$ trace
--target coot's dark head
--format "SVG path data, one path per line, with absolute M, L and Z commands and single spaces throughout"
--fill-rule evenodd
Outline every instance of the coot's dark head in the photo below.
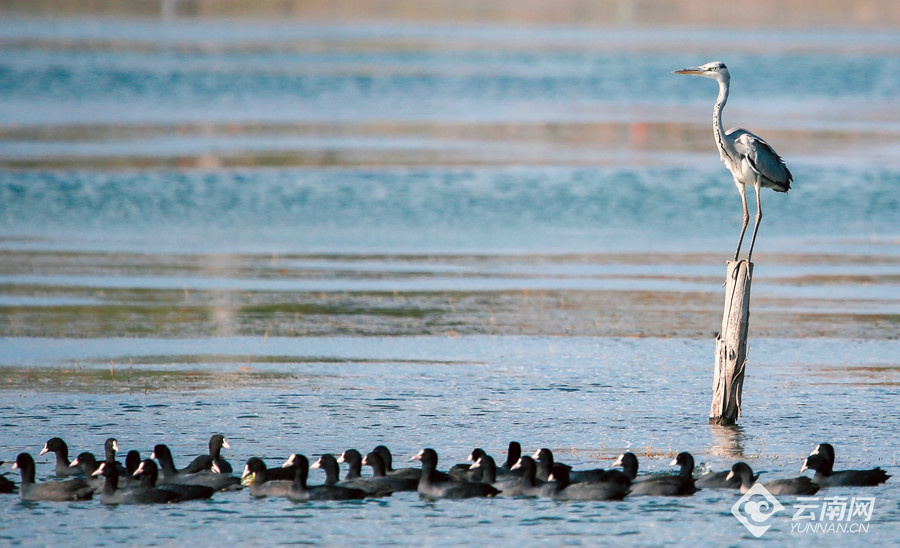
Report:
M 428 464 L 436 466 L 438 461 L 438 456 L 435 450 L 430 448 L 423 448 L 420 452 L 413 456 L 410 460 L 416 460 L 421 461 L 423 465 Z
M 732 467 L 729 473 L 726 477 L 726 481 L 730 480 L 735 477 L 739 478 L 743 486 L 747 486 L 748 487 L 753 484 L 753 472 L 750 466 L 743 462 L 736 462 Z
M 308 459 L 305 455 L 295 453 L 290 455 L 282 466 L 284 468 L 295 467 L 309 469 L 310 465 Z
M 352 468 L 358 464 L 361 466 L 363 462 L 361 454 L 355 449 L 347 449 L 340 455 L 336 462 L 339 463 L 348 463 Z
M 116 454 L 119 450 L 119 447 L 116 439 L 111 437 L 106 440 L 104 445 L 106 460 L 111 462 L 115 460 Z
M 511 441 L 509 444 L 507 453 L 506 468 L 511 469 L 518 461 L 521 457 L 521 446 L 519 442 L 515 441 Z
M 126 456 L 125 463 L 125 467 L 128 472 L 133 475 L 139 466 L 142 460 L 138 451 L 136 450 L 130 450 Z
M 809 454 L 812 456 L 819 455 L 833 464 L 835 459 L 835 451 L 832 445 L 828 443 L 821 443 Z
M 68 455 L 68 448 L 66 443 L 61 438 L 57 437 L 53 437 L 47 441 L 39 454 L 40 457 L 49 452 L 60 453 Z
M 151 459 L 156 459 L 162 462 L 166 460 L 172 461 L 172 455 L 170 449 L 164 444 L 156 444 L 151 455 Z
M 310 465 L 308 459 L 304 454 L 291 454 L 282 466 L 284 468 L 294 467 L 295 471 L 294 480 L 293 480 L 295 487 L 301 487 L 305 489 Z
M 337 460 L 331 453 L 327 453 L 320 456 L 309 468 L 312 469 L 322 469 L 326 475 L 325 485 L 331 485 L 335 483 L 339 480 L 339 465 Z
M 119 480 L 118 471 L 116 465 L 102 461 L 99 466 L 92 474 L 93 477 L 100 476 L 106 477 L 105 478 L 104 492 L 113 492 L 117 489 Z
M 486 480 L 483 479 L 484 483 L 495 483 L 497 469 L 496 468 L 496 464 L 493 458 L 485 453 L 484 453 L 470 466 L 470 470 L 475 470 L 480 469 L 485 470 L 481 478 L 489 478 Z
M 680 452 L 670 464 L 670 466 L 680 466 L 680 471 L 679 475 L 687 477 L 692 475 L 694 467 L 694 459 L 691 454 L 684 452 Z
M 550 475 L 547 481 L 555 481 L 561 489 L 563 489 L 570 484 L 569 466 L 562 464 L 553 464 L 551 475 Z
M 511 469 L 515 470 L 522 469 L 527 476 L 529 469 L 536 469 L 536 464 L 533 458 L 529 456 L 521 456 L 512 467 Z
M 257 475 L 261 473 L 265 473 L 267 467 L 263 460 L 257 457 L 252 457 L 246 461 L 244 470 L 242 474 L 242 478 L 246 478 L 248 476 L 252 474 Z
M 393 469 L 392 464 L 392 454 L 386 446 L 382 445 L 377 445 L 373 450 L 373 452 L 377 453 L 382 459 L 385 464 L 387 470 L 390 471 Z
M 535 452 L 532 456 L 533 459 L 542 462 L 546 462 L 552 464 L 554 461 L 553 455 L 551 450 L 547 448 L 541 448 Z
M 210 438 L 209 445 L 209 450 L 211 455 L 218 455 L 221 451 L 222 448 L 230 449 L 230 445 L 227 440 L 223 435 L 219 434 L 215 434 Z
M 337 467 L 338 463 L 337 459 L 330 453 L 327 453 L 320 456 L 319 459 L 310 466 L 310 469 L 318 469 L 320 468 L 325 469 L 328 467 Z
M 118 471 L 116 466 L 105 462 L 100 463 L 98 467 L 92 474 L 92 476 L 103 476 L 107 478 L 115 477 L 118 478 Z
M 158 468 L 154 461 L 150 459 L 146 459 L 139 462 L 135 470 L 132 475 L 143 480 L 145 485 L 151 486 L 151 487 L 155 485 L 158 477 Z
M 23 452 L 17 455 L 16 461 L 12 466 L 13 469 L 19 469 L 20 471 L 23 483 L 33 483 L 35 475 L 35 463 L 33 457 L 28 453 Z
M 627 452 L 620 455 L 613 464 L 613 466 L 621 466 L 625 474 L 633 480 L 636 478 L 639 466 L 637 457 L 631 452 Z
M 804 460 L 800 473 L 802 473 L 808 469 L 828 475 L 832 474 L 832 465 L 824 455 L 820 453 L 821 454 L 813 454 L 806 458 Z
M 486 455 L 486 453 L 483 449 L 479 448 L 475 448 L 470 454 L 467 459 L 467 460 L 472 462 L 476 462 L 482 457 Z
M 377 477 L 386 475 L 386 471 L 383 459 L 376 452 L 372 451 L 365 456 L 362 461 L 362 465 L 370 466 L 373 470 L 373 475 Z
M 70 463 L 70 467 L 80 467 L 87 474 L 92 473 L 98 466 L 96 458 L 92 452 L 82 452 Z

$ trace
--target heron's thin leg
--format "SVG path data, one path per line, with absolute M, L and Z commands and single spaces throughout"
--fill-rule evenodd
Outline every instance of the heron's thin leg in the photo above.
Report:
M 760 199 L 760 185 L 756 184 L 758 185 L 754 185 L 757 203 L 757 212 L 750 248 L 748 255 L 748 262 L 750 262 L 755 241 L 757 233 L 762 216 L 761 204 Z
M 747 205 L 745 185 L 737 183 L 737 186 L 742 200 L 743 212 L 743 220 L 738 245 L 735 253 L 734 260 L 737 261 L 742 243 L 749 220 L 749 214 Z

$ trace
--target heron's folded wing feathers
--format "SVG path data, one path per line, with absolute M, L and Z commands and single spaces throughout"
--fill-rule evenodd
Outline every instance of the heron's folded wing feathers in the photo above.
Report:
M 728 135 L 734 138 L 735 147 L 740 154 L 747 158 L 753 170 L 757 172 L 763 179 L 762 186 L 768 187 L 780 192 L 787 192 L 790 188 L 790 184 L 793 178 L 791 173 L 780 156 L 761 138 L 748 131 L 741 129 L 729 130 Z

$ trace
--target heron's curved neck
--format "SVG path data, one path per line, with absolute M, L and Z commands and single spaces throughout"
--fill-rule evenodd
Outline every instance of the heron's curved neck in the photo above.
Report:
M 729 93 L 729 83 L 728 79 L 718 80 L 719 86 L 719 91 L 713 112 L 713 128 L 717 146 L 723 159 L 733 157 L 729 150 L 725 137 L 725 133 L 721 117 L 722 111 L 727 101 Z

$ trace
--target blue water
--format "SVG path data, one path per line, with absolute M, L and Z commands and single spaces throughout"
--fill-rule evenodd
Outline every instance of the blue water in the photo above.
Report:
M 478 444 L 500 459 L 508 441 L 517 438 L 528 451 L 547 445 L 577 467 L 606 466 L 625 448 L 638 452 L 647 471 L 663 471 L 676 450 L 691 450 L 705 472 L 744 459 L 769 479 L 797 475 L 800 459 L 822 440 L 836 444 L 841 467 L 883 466 L 897 476 L 897 344 L 900 152 L 900 35 L 890 31 L 529 28 L 473 25 L 307 24 L 214 21 L 44 20 L 0 19 L 0 326 L 0 367 L 11 370 L 88 368 L 233 375 L 216 389 L 176 384 L 151 389 L 51 384 L 0 389 L 0 460 L 26 450 L 36 455 L 46 438 L 62 434 L 75 450 L 94 449 L 112 434 L 126 450 L 168 441 L 180 463 L 203 451 L 210 432 L 223 431 L 232 442 L 232 464 L 257 454 L 274 465 L 296 450 L 311 455 L 388 443 L 402 461 L 427 444 L 439 450 L 442 465 L 461 461 Z M 365 503 L 296 505 L 285 500 L 254 501 L 244 492 L 217 495 L 212 501 L 155 508 L 100 508 L 98 502 L 20 504 L 15 497 L 0 497 L 0 543 L 80 545 L 211 543 L 278 543 L 459 545 L 485 541 L 508 544 L 734 544 L 752 539 L 731 514 L 735 493 L 705 490 L 688 499 L 561 504 L 541 499 L 425 503 L 409 493 Z M 752 326 L 787 314 L 790 333 L 752 338 L 743 417 L 737 432 L 706 425 L 716 317 L 693 338 L 637 327 L 623 337 L 571 336 L 559 317 L 581 319 L 565 300 L 608 294 L 609 317 L 623 330 L 664 308 L 673 323 L 689 323 L 709 305 L 658 304 L 671 294 L 720 297 L 722 262 L 731 257 L 740 225 L 740 199 L 714 148 L 709 124 L 716 86 L 705 80 L 674 76 L 672 70 L 716 59 L 727 61 L 735 84 L 724 119 L 762 133 L 785 157 L 796 179 L 788 195 L 764 191 Z M 310 313 L 316 336 L 269 336 L 271 321 L 252 306 L 314 303 L 325 309 L 350 295 L 361 310 Z M 560 292 L 558 302 L 509 323 L 535 336 L 492 335 L 496 301 L 528 292 Z M 895 480 L 861 493 L 877 497 L 869 544 L 893 544 L 900 520 Z M 763 541 L 819 545 L 859 542 L 864 536 L 790 535 L 791 515 L 783 514 Z M 421 312 L 422 320 L 377 316 L 385 297 L 402 312 Z M 239 380 L 244 370 L 288 375 L 273 381 Z M 615 294 L 642 295 L 650 304 L 628 308 Z M 463 293 L 476 304 L 445 321 Z M 210 318 L 189 316 L 198 303 L 210 306 Z M 38 459 L 38 478 L 46 479 L 50 460 Z M 168 317 L 146 312 L 166 305 L 176 310 Z M 217 336 L 202 337 L 207 323 L 218 327 Z M 857 489 L 823 493 L 858 496 Z

